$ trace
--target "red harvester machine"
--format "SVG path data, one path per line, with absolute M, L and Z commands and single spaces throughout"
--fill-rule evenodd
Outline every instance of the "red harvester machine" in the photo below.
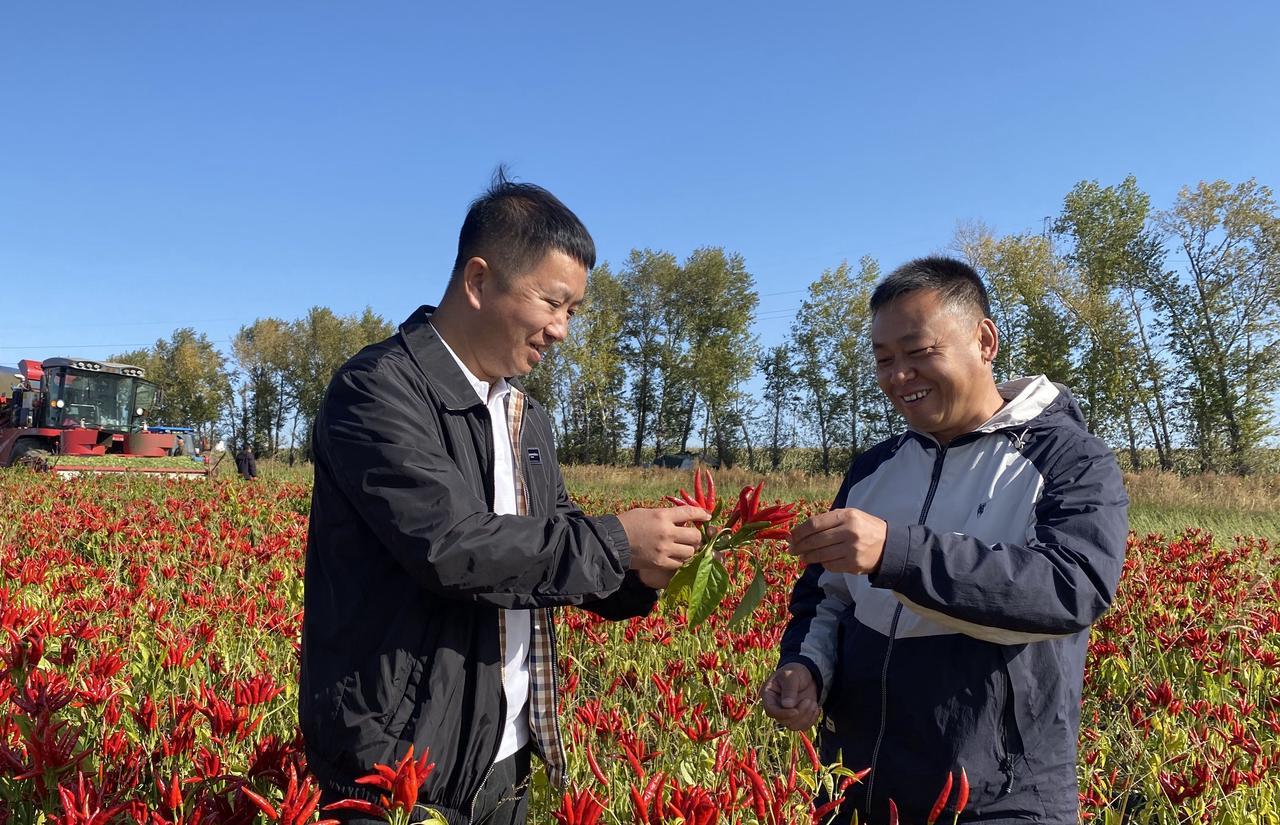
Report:
M 41 362 L 20 360 L 15 384 L 8 394 L 0 394 L 0 468 L 20 463 L 64 473 L 140 472 L 184 476 L 208 476 L 208 466 L 189 432 L 154 432 L 145 423 L 160 399 L 159 387 L 145 379 L 145 369 L 128 365 L 82 359 L 51 358 Z

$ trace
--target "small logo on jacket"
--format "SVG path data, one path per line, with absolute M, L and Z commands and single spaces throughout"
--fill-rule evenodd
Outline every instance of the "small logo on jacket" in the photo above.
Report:
M 982 516 L 989 502 L 983 502 L 978 505 L 976 513 L 978 517 Z
M 528 459 L 531 464 L 540 464 L 541 462 L 540 452 L 539 448 L 527 448 L 527 453 Z

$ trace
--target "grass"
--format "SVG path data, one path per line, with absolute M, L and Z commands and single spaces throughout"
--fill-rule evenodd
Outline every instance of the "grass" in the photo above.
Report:
M 48 462 L 53 467 L 113 467 L 155 469 L 204 469 L 201 465 L 188 456 L 151 457 L 116 454 L 108 454 L 99 456 L 57 455 Z

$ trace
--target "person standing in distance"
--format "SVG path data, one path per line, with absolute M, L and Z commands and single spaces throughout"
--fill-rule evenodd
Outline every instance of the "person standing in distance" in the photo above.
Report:
M 392 765 L 412 749 L 436 765 L 419 798 L 453 824 L 525 822 L 531 754 L 543 760 L 553 786 L 564 783 L 565 756 L 556 714 L 556 648 L 551 609 L 574 604 L 613 620 L 646 615 L 673 574 L 698 546 L 700 533 L 690 524 L 710 517 L 697 507 L 635 508 L 615 516 L 587 517 L 569 499 L 558 467 L 548 415 L 514 380 L 532 370 L 551 346 L 564 339 L 596 258 L 593 240 L 575 214 L 543 187 L 508 181 L 500 168 L 489 190 L 472 203 L 462 227 L 453 273 L 438 307 L 419 307 L 388 340 L 367 347 L 340 368 L 329 385 L 314 431 L 315 478 L 305 568 L 299 715 L 309 765 L 321 784 L 325 804 L 344 798 L 377 800 L 376 790 L 354 782 L 376 763 Z
M 247 441 L 236 456 L 236 464 L 238 472 L 244 480 L 249 480 L 256 479 L 257 475 L 256 459 L 252 450 L 252 447 Z
M 928 257 L 901 266 L 876 287 L 870 300 L 872 343 L 879 386 L 907 421 L 907 430 L 855 458 L 831 509 L 792 530 L 790 551 L 807 564 L 791 595 L 791 618 L 781 643 L 780 666 L 761 688 L 766 713 L 790 729 L 804 730 L 823 716 L 819 741 L 823 759 L 871 771 L 865 782 L 849 787 L 837 821 L 884 821 L 892 798 L 905 821 L 924 821 L 947 776 L 965 769 L 972 791 L 960 822 L 1074 824 L 1078 822 L 1077 749 L 1081 692 L 1089 629 L 1112 603 L 1125 558 L 1128 501 L 1113 451 L 1087 431 L 1080 409 L 1067 389 L 1040 375 L 997 384 L 991 370 L 1000 342 L 980 277 L 964 262 Z

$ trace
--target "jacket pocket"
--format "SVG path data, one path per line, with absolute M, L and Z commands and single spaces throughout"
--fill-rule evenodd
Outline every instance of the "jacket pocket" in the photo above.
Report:
M 383 736 L 393 741 L 403 740 L 406 727 L 418 716 L 418 712 L 422 705 L 430 697 L 421 694 L 429 690 L 423 675 L 428 666 L 426 649 L 427 637 L 431 631 L 429 626 L 423 628 L 423 636 L 417 648 L 412 651 L 401 651 L 406 660 L 400 667 L 395 681 L 394 702 L 389 704 L 384 718 L 381 723 Z
M 998 771 L 987 788 L 986 799 L 978 812 L 998 812 L 1005 815 L 1022 815 L 1045 816 L 1045 810 L 1036 782 L 1027 764 L 1024 740 L 1018 723 L 1017 704 L 1019 698 L 1006 661 L 997 672 L 997 699 L 999 711 L 995 747 Z

